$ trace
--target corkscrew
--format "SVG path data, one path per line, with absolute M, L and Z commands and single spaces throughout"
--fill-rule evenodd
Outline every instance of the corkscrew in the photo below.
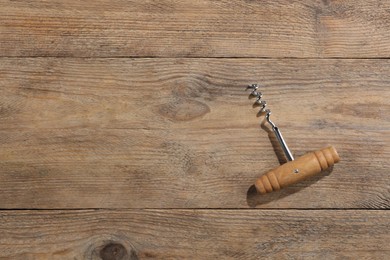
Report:
M 302 156 L 295 160 L 282 135 L 279 129 L 274 122 L 270 120 L 271 110 L 267 106 L 267 102 L 262 99 L 263 95 L 259 90 L 259 85 L 253 83 L 246 88 L 251 90 L 250 95 L 256 98 L 255 103 L 261 107 L 259 114 L 265 114 L 265 118 L 271 127 L 274 134 L 280 146 L 281 147 L 288 162 L 272 170 L 258 178 L 255 183 L 256 190 L 261 194 L 263 194 L 279 190 L 292 184 L 296 183 L 313 176 L 327 169 L 340 161 L 339 155 L 334 147 L 330 146 L 314 152 L 310 152 Z

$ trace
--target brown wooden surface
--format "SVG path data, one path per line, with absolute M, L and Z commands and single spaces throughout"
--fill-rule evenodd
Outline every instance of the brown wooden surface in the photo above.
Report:
M 158 0 L 138 1 L 109 0 L 87 1 L 62 1 L 0 0 L 0 259 L 236 259 L 385 259 L 389 257 L 390 155 L 390 1 L 382 0 L 221 1 Z M 334 144 L 342 159 L 334 168 L 312 179 L 264 196 L 257 195 L 253 184 L 258 177 L 284 162 L 274 136 L 269 129 L 260 127 L 260 121 L 244 87 L 257 82 L 264 85 L 264 96 L 273 112 L 272 119 L 278 124 L 295 157 Z
M 333 210 L 184 210 L 90 210 L 88 211 L 10 211 L 0 213 L 2 224 L 2 236 L 0 236 L 0 251 L 3 259 L 149 259 L 291 259 L 387 259 L 390 253 L 390 245 L 388 241 L 389 220 L 390 216 L 389 211 Z
M 204 208 L 244 208 L 256 206 L 274 208 L 380 208 L 389 207 L 390 196 L 389 191 L 389 92 L 382 92 L 390 83 L 390 62 L 386 60 L 298 60 L 238 59 L 135 59 L 13 59 L 2 59 L 1 101 L 0 200 L 0 208 Z M 331 175 L 322 174 L 316 179 L 309 180 L 267 197 L 254 196 L 249 188 L 259 176 L 280 164 L 267 134 L 259 125 L 260 121 L 245 90 L 245 84 L 256 80 L 265 83 L 264 96 L 273 112 L 272 117 L 281 129 L 289 145 L 296 156 L 333 144 L 338 150 L 342 159 Z
M 174 0 L 154 1 L 94 0 L 80 1 L 76 0 L 28 1 L 0 0 L 0 56 L 31 56 L 116 57 L 130 56 L 143 57 L 147 56 L 170 57 L 325 57 L 390 57 L 390 2 L 386 0 L 354 0 L 332 1 L 327 0 L 273 1 L 218 1 L 204 0 L 198 1 L 186 0 L 182 1 Z

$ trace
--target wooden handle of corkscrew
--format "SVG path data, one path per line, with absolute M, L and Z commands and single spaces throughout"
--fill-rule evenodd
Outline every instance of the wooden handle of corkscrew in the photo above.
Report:
M 255 187 L 260 194 L 263 194 L 279 190 L 290 185 L 301 181 L 315 175 L 341 161 L 335 147 L 331 146 L 317 151 L 308 153 L 297 159 L 286 163 L 270 171 L 256 180 Z

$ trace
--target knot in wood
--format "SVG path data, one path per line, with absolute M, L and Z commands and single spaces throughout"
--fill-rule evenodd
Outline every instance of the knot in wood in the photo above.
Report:
M 138 258 L 133 250 L 131 250 L 130 254 L 128 253 L 126 249 L 122 244 L 116 243 L 109 243 L 100 250 L 100 258 L 103 260 L 129 260 L 138 259 Z

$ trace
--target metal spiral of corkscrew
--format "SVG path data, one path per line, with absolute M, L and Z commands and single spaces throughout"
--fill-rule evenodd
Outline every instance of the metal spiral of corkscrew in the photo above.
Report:
M 292 161 L 295 159 L 294 158 L 285 141 L 279 129 L 275 124 L 275 123 L 270 120 L 271 111 L 270 109 L 266 109 L 268 103 L 264 100 L 262 100 L 263 95 L 259 90 L 258 92 L 259 86 L 258 84 L 252 84 L 246 87 L 247 91 L 249 88 L 252 92 L 250 94 L 256 98 L 255 104 L 257 104 L 262 107 L 261 108 L 260 113 L 265 113 L 265 117 L 267 121 L 271 126 L 274 133 L 288 161 Z

